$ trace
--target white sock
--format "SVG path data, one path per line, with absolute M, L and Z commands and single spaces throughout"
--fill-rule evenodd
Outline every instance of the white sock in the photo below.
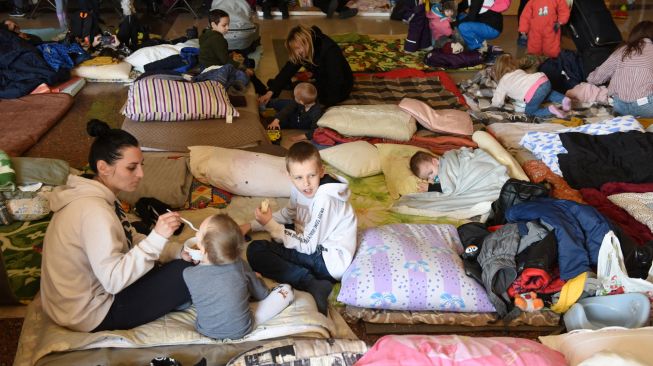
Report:
M 278 314 L 288 306 L 294 299 L 294 293 L 292 287 L 287 284 L 280 284 L 271 290 L 270 294 L 264 300 L 250 304 L 254 317 L 255 326 L 265 322 Z

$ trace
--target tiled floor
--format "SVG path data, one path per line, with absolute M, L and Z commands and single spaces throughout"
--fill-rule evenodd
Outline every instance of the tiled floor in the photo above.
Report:
M 327 19 L 322 16 L 305 16 L 288 19 L 260 20 L 262 44 L 264 51 L 257 72 L 263 81 L 275 75 L 278 69 L 272 46 L 272 39 L 283 39 L 290 28 L 298 24 L 317 25 L 327 34 L 351 32 L 357 32 L 365 34 L 405 34 L 407 30 L 407 25 L 401 22 L 390 20 L 386 18 L 358 17 L 345 20 L 335 19 Z M 206 18 L 197 20 L 186 14 L 181 14 L 176 17 L 170 17 L 162 21 L 174 22 L 168 33 L 163 36 L 167 38 L 173 38 L 184 35 L 187 28 L 194 25 L 201 29 L 206 26 Z M 518 51 L 516 45 L 517 21 L 515 16 L 505 16 L 504 30 L 500 37 L 491 43 L 502 47 L 506 51 L 514 54 Z M 617 21 L 618 26 L 625 34 L 639 21 L 653 19 L 653 8 L 646 4 L 646 0 L 636 2 L 636 10 L 630 11 L 627 19 Z M 22 28 L 53 27 L 57 26 L 56 16 L 50 12 L 45 12 L 38 15 L 37 19 L 20 18 L 16 20 Z M 103 92 L 110 93 L 115 91 L 115 85 L 95 85 L 84 89 L 81 93 L 93 94 L 89 97 L 77 99 L 86 103 L 101 96 Z M 0 307 L 0 318 L 22 317 L 26 307 Z M 107 9 L 103 16 L 108 25 L 117 25 L 119 20 L 115 13 Z M 461 73 L 454 76 L 459 80 L 468 77 L 472 73 Z M 569 39 L 563 40 L 563 46 L 574 48 Z M 0 13 L 0 19 L 7 19 L 7 13 Z M 74 109 L 68 113 L 76 113 Z

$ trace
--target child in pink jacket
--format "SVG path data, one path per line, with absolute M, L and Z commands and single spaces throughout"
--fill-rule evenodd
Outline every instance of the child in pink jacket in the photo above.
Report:
M 519 32 L 528 35 L 527 51 L 531 54 L 538 55 L 544 55 L 548 57 L 555 58 L 560 54 L 560 43 L 561 35 L 560 26 L 568 22 L 570 14 L 570 9 L 565 0 L 529 0 L 522 13 L 519 20 Z

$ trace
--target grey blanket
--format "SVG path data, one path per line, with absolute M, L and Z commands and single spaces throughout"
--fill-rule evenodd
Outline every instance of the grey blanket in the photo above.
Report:
M 498 162 L 490 155 L 481 149 L 460 148 L 462 149 L 448 151 L 441 157 L 439 175 L 442 188 L 442 192 L 430 192 L 405 195 L 394 204 L 393 210 L 403 213 L 435 217 L 444 216 L 457 219 L 466 219 L 481 215 L 480 221 L 485 221 L 492 202 L 496 200 L 504 183 L 509 179 L 506 168 Z

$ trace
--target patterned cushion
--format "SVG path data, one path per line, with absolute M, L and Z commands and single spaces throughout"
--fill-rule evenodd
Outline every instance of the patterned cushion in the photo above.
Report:
M 228 122 L 232 117 L 238 117 L 239 113 L 230 103 L 227 93 L 222 85 L 214 81 L 208 81 L 193 83 L 184 81 L 170 80 L 153 77 L 137 80 L 130 88 L 123 114 L 132 120 L 141 121 L 176 121 L 221 118 L 227 117 Z
M 636 131 L 645 132 L 642 126 L 633 116 L 623 116 L 603 121 L 599 123 L 588 124 L 573 128 L 563 129 L 553 133 L 543 132 L 527 132 L 521 139 L 520 144 L 534 154 L 537 158 L 542 160 L 554 173 L 562 176 L 558 161 L 557 154 L 569 153 L 563 146 L 558 134 L 568 132 L 577 132 L 594 135 L 605 135 L 617 132 Z
M 365 230 L 360 235 L 360 246 L 353 262 L 342 277 L 342 288 L 337 300 L 350 305 L 370 308 L 400 310 L 426 310 L 464 312 L 493 312 L 494 310 L 483 287 L 466 275 L 459 255 L 464 251 L 454 225 L 393 224 Z
M 228 362 L 226 366 L 263 366 L 274 365 L 285 366 L 300 365 L 311 366 L 332 365 L 351 366 L 362 357 L 368 348 L 364 342 L 359 340 L 335 339 L 283 339 L 270 342 L 252 349 L 237 356 Z
M 228 206 L 232 199 L 232 194 L 219 188 L 201 182 L 194 178 L 191 184 L 188 208 L 193 209 L 202 209 L 208 207 L 213 207 L 221 209 Z
M 2 242 L 2 257 L 6 271 L 0 275 L 7 276 L 8 281 L 0 280 L 0 303 L 5 303 L 8 298 L 15 298 L 24 303 L 30 302 L 39 290 L 41 270 L 41 256 L 43 241 L 50 217 L 39 221 L 23 222 L 15 222 L 10 225 L 0 226 L 0 242 Z M 5 291 L 9 291 L 11 295 L 5 297 Z M 6 282 L 9 289 L 3 287 Z

